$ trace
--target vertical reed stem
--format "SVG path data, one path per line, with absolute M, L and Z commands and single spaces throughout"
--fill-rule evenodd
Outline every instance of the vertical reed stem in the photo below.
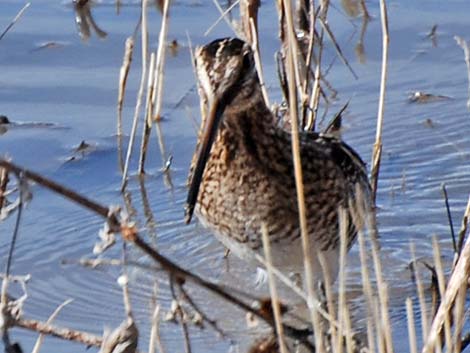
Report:
M 448 312 L 450 311 L 459 290 L 467 281 L 470 270 L 470 236 L 465 242 L 465 244 L 458 261 L 448 282 L 444 297 L 442 298 L 437 312 L 434 318 L 429 334 L 422 350 L 423 353 L 431 353 L 436 348 L 443 325 Z
M 273 265 L 270 244 L 269 236 L 267 226 L 264 222 L 262 225 L 262 239 L 263 245 L 266 261 L 266 266 L 268 274 L 268 279 L 269 287 L 271 298 L 271 302 L 274 315 L 274 318 L 278 341 L 279 343 L 280 353 L 287 353 L 288 351 L 285 345 L 282 323 L 282 319 L 278 296 L 276 286 L 276 284 L 273 272 Z
M 145 173 L 144 169 L 149 138 L 152 125 L 153 103 L 152 97 L 153 95 L 153 85 L 155 73 L 155 54 L 153 51 L 150 56 L 149 70 L 148 74 L 147 85 L 146 112 L 143 127 L 143 132 L 142 137 L 140 154 L 138 172 L 140 176 Z
M 147 75 L 148 42 L 147 19 L 147 6 L 148 0 L 142 0 L 141 8 L 142 14 L 141 28 L 142 46 L 142 71 L 139 89 L 137 99 L 132 127 L 125 162 L 123 174 L 121 184 L 121 192 L 125 189 L 130 161 L 134 144 L 137 128 L 138 118 L 140 110 L 143 95 L 145 87 L 145 79 Z
M 372 197 L 375 203 L 378 180 L 382 149 L 382 131 L 384 111 L 385 97 L 387 74 L 388 52 L 389 43 L 388 20 L 386 4 L 385 0 L 380 0 L 381 21 L 382 27 L 382 65 L 381 80 L 378 111 L 376 134 L 376 139 L 373 150 L 371 175 Z
M 117 110 L 117 138 L 118 160 L 120 171 L 123 172 L 124 168 L 124 162 L 122 152 L 122 111 L 124 102 L 125 90 L 128 76 L 132 60 L 133 49 L 134 45 L 134 41 L 133 37 L 127 37 L 125 44 L 125 51 L 122 65 L 120 70 L 119 85 L 118 97 Z
M 287 24 L 288 41 L 287 62 L 287 69 L 289 92 L 289 113 L 291 118 L 292 144 L 297 195 L 297 201 L 299 212 L 299 218 L 302 242 L 305 272 L 305 280 L 307 288 L 308 299 L 307 303 L 315 333 L 315 345 L 317 352 L 322 353 L 324 350 L 322 339 L 321 328 L 318 315 L 318 311 L 314 304 L 318 303 L 315 292 L 311 257 L 310 250 L 311 248 L 308 233 L 305 204 L 305 198 L 303 184 L 303 178 L 300 151 L 297 100 L 295 65 L 297 54 L 296 47 L 296 41 L 293 23 L 291 4 L 291 0 L 284 0 L 282 2 Z
M 410 348 L 410 353 L 417 353 L 417 341 L 415 325 L 415 320 L 413 310 L 413 306 L 411 298 L 407 298 L 406 301 L 407 320 L 408 322 L 408 332 Z
M 434 235 L 433 240 L 433 246 L 434 264 L 438 282 L 438 286 L 441 299 L 445 294 L 445 289 L 446 283 L 444 275 L 443 265 L 442 264 L 440 250 L 436 237 Z M 445 342 L 446 348 L 449 352 L 453 352 L 452 345 L 451 327 L 450 320 L 450 310 L 445 316 L 444 322 Z

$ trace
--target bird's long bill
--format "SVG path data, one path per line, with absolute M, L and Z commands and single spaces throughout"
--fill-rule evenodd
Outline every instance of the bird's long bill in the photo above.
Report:
M 209 114 L 206 123 L 205 130 L 203 134 L 195 169 L 192 176 L 187 198 L 185 209 L 185 220 L 186 224 L 189 224 L 191 220 L 197 199 L 202 178 L 207 161 L 210 155 L 211 148 L 215 138 L 225 108 L 225 104 L 219 98 L 214 98 L 210 108 Z

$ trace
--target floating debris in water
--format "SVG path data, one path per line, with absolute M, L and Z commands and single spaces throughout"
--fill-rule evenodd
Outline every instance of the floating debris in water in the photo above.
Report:
M 438 46 L 437 37 L 437 31 L 438 25 L 436 24 L 434 24 L 429 32 L 426 34 L 425 39 L 430 39 L 432 44 L 432 47 L 436 48 Z
M 172 56 L 174 57 L 178 55 L 180 47 L 180 46 L 179 42 L 175 39 L 172 40 L 172 41 L 168 43 L 168 47 Z
M 14 128 L 14 129 L 35 128 L 40 128 L 63 129 L 68 129 L 68 127 L 61 126 L 54 123 L 46 122 L 17 122 L 19 121 L 14 122 L 5 115 L 0 115 L 0 135 L 4 134 L 10 130 Z
M 435 128 L 435 124 L 431 118 L 426 118 L 423 122 L 423 124 L 427 127 L 431 128 Z
M 416 91 L 409 95 L 408 100 L 411 103 L 428 103 L 438 101 L 447 100 L 451 100 L 452 98 L 448 96 L 440 95 L 436 95 L 419 91 Z
M 84 153 L 91 150 L 91 145 L 84 140 L 82 140 L 78 147 L 77 146 L 74 150 L 74 152 L 79 153 Z
M 44 49 L 48 49 L 61 48 L 65 46 L 70 43 L 52 41 L 48 41 L 46 42 L 42 42 L 37 44 L 32 50 L 32 52 L 39 51 Z
M 87 142 L 83 139 L 78 146 L 74 148 L 73 147 L 72 155 L 66 159 L 66 162 L 77 161 L 82 159 L 87 155 L 97 150 L 96 144 L 92 144 Z

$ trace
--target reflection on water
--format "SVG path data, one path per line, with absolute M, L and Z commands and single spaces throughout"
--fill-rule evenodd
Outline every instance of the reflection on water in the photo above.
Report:
M 364 39 L 371 16 L 370 15 L 364 0 L 342 0 L 341 4 L 346 14 L 352 18 L 357 18 L 361 17 L 361 24 L 360 33 L 358 37 L 357 43 L 354 49 L 358 62 L 362 64 L 366 64 L 366 56 L 365 52 Z
M 6 133 L 11 124 L 7 116 L 3 115 L 1 115 L 0 118 L 0 135 L 2 135 Z
M 91 12 L 92 0 L 75 0 L 73 4 L 75 13 L 75 20 L 77 27 L 78 32 L 82 40 L 87 41 L 91 34 L 91 28 L 99 38 L 105 38 L 108 34 L 100 28 L 96 23 Z
M 116 15 L 112 2 L 69 7 L 53 1 L 43 1 L 41 6 L 32 5 L 26 15 L 0 43 L 0 63 L 4 69 L 0 78 L 0 114 L 7 116 L 10 122 L 1 124 L 0 154 L 7 153 L 18 163 L 39 171 L 105 204 L 122 204 L 135 215 L 139 229 L 156 248 L 182 265 L 204 276 L 261 296 L 267 290 L 254 288 L 254 270 L 232 257 L 224 259 L 224 249 L 199 225 L 184 226 L 183 206 L 186 195 L 186 176 L 196 137 L 191 119 L 200 115 L 186 36 L 188 31 L 194 46 L 203 44 L 216 37 L 230 35 L 231 31 L 219 23 L 209 39 L 201 35 L 220 15 L 209 1 L 193 7 L 182 1 L 173 3 L 169 36 L 179 44 L 178 55 L 168 57 L 165 71 L 163 119 L 160 123 L 163 146 L 152 135 L 145 178 L 132 176 L 124 200 L 119 193 L 121 176 L 117 166 L 115 139 L 116 90 L 125 39 L 133 32 L 141 14 L 138 3 L 130 2 Z M 453 259 L 448 223 L 440 189 L 446 182 L 454 223 L 458 224 L 467 200 L 470 183 L 470 157 L 465 66 L 461 49 L 454 44 L 453 36 L 467 34 L 469 7 L 463 3 L 449 3 L 446 12 L 434 5 L 412 1 L 395 3 L 390 9 L 391 48 L 384 132 L 384 147 L 378 194 L 378 222 L 382 240 L 385 275 L 391 290 L 391 315 L 395 336 L 406 333 L 403 298 L 415 294 L 407 267 L 410 259 L 409 240 L 416 242 L 419 259 L 432 256 L 431 235 L 437 234 L 442 242 L 442 251 L 447 264 Z M 33 317 L 44 319 L 64 300 L 71 297 L 75 299 L 58 317 L 55 323 L 101 334 L 104 325 L 116 327 L 123 320 L 122 293 L 115 280 L 121 271 L 113 266 L 92 270 L 76 265 L 60 265 L 61 260 L 89 257 L 102 222 L 93 215 L 37 187 L 33 187 L 34 199 L 23 216 L 13 270 L 18 274 L 31 273 L 30 295 L 24 311 Z M 327 77 L 341 101 L 333 101 L 334 112 L 347 100 L 352 99 L 343 117 L 343 137 L 368 161 L 374 137 L 381 55 L 381 33 L 378 8 L 369 2 L 370 22 L 357 0 L 353 11 L 347 10 L 345 0 L 343 12 L 352 17 L 353 27 L 341 11 L 330 11 L 330 25 L 359 78 L 355 81 L 339 61 L 331 44 L 325 47 L 326 62 L 334 64 Z M 210 330 L 189 327 L 193 351 L 226 352 L 231 340 L 243 333 L 254 338 L 255 332 L 246 328 L 244 314 L 218 302 L 212 295 L 191 286 L 191 297 L 205 308 L 217 308 L 208 312 L 228 334 L 228 340 L 222 340 Z M 171 306 L 171 294 L 166 274 L 131 269 L 131 299 L 142 336 L 141 347 L 145 350 L 155 285 L 163 316 Z M 260 44 L 271 101 L 281 101 L 273 55 L 278 46 L 277 11 L 264 2 L 260 10 Z M 135 55 L 123 109 L 123 130 L 129 132 L 140 74 L 140 55 Z M 348 294 L 360 304 L 359 249 L 353 248 L 348 259 Z M 161 323 L 162 342 L 169 352 L 182 350 L 181 327 L 175 324 Z M 453 98 L 436 100 L 429 104 L 409 104 L 407 98 L 409 91 Z M 63 163 L 82 140 L 96 148 L 73 163 Z M 18 9 L 14 1 L 1 1 L 0 23 L 8 23 Z M 149 22 L 152 48 L 156 45 L 160 16 L 152 5 Z M 72 351 L 70 343 L 49 339 L 45 343 L 44 351 Z M 31 348 L 36 335 L 15 330 L 15 335 L 25 348 Z M 37 44 L 47 42 L 68 43 L 53 50 L 31 51 Z M 0 224 L 1 234 L 10 235 L 14 220 L 8 219 Z M 137 251 L 131 251 L 131 257 L 150 265 L 151 261 Z M 53 125 L 38 129 L 20 122 L 49 123 Z M 1 237 L 1 258 L 5 257 L 8 239 Z M 120 248 L 115 248 L 107 256 L 120 259 Z M 87 44 L 83 45 L 76 35 L 77 27 Z M 138 161 L 134 157 L 131 170 L 136 170 Z M 128 135 L 122 138 L 127 146 Z
M 429 33 L 426 36 L 426 38 L 431 40 L 432 45 L 435 49 L 438 45 L 438 41 L 437 32 L 438 25 L 436 24 L 434 24 L 431 29 Z

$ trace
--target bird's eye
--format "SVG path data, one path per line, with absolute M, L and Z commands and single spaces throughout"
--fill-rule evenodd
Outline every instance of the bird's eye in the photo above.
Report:
M 243 68 L 244 70 L 248 70 L 252 68 L 253 64 L 253 60 L 252 56 L 248 53 L 245 53 L 243 57 Z

